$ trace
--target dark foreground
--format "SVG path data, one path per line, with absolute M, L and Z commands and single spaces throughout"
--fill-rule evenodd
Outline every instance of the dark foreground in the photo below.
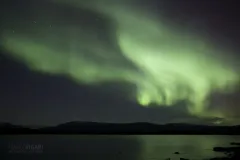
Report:
M 7 145 L 1 145 L 3 146 L 7 146 L 14 150 L 20 150 L 15 146 L 22 148 L 19 144 L 15 144 L 15 142 L 19 140 L 25 144 L 27 139 L 22 137 L 26 136 L 30 144 L 44 144 L 44 154 L 42 154 L 37 158 L 35 154 L 32 158 L 37 159 L 49 159 L 45 157 L 51 157 L 47 154 L 52 154 L 52 150 L 45 147 L 54 148 L 57 156 L 61 152 L 61 156 L 58 157 L 62 160 L 67 159 L 73 160 L 74 159 L 79 159 L 80 154 L 81 159 L 96 160 L 103 157 L 107 160 L 112 160 L 113 156 L 115 160 L 149 160 L 149 157 L 142 158 L 140 153 L 145 151 L 140 147 L 144 145 L 136 138 L 132 139 L 128 139 L 116 137 L 102 136 L 104 137 L 99 139 L 92 136 L 89 138 L 86 137 L 79 140 L 79 138 L 74 138 L 74 135 L 83 134 L 83 135 L 96 134 L 113 134 L 117 135 L 121 134 L 130 135 L 141 134 L 139 135 L 162 134 L 163 136 L 166 134 L 177 135 L 172 137 L 178 137 L 178 135 L 193 135 L 200 134 L 199 138 L 188 139 L 178 138 L 176 139 L 168 138 L 170 141 L 164 138 L 158 141 L 154 142 L 156 140 L 148 140 L 151 142 L 161 146 L 155 151 L 156 155 L 160 154 L 169 153 L 169 150 L 163 146 L 169 146 L 174 148 L 170 152 L 178 158 L 174 158 L 170 157 L 169 154 L 162 156 L 164 160 L 173 160 L 177 159 L 184 160 L 190 160 L 188 156 L 180 149 L 172 147 L 175 145 L 179 145 L 179 139 L 183 143 L 187 142 L 189 144 L 180 144 L 181 145 L 197 144 L 204 147 L 208 147 L 212 153 L 216 153 L 218 154 L 213 154 L 212 158 L 205 159 L 201 158 L 203 160 L 240 160 L 240 143 L 232 143 L 227 147 L 223 147 L 230 142 L 234 142 L 238 141 L 238 138 L 223 144 L 216 144 L 209 147 L 208 142 L 211 143 L 211 139 L 206 138 L 206 135 L 222 135 L 240 135 L 240 126 L 208 126 L 184 124 L 178 124 L 158 125 L 146 123 L 118 124 L 99 123 L 87 122 L 72 122 L 50 127 L 33 128 L 24 126 L 19 126 L 6 123 L 0 124 L 0 132 L 3 136 L 1 137 L 9 137 L 9 139 L 5 141 Z M 66 138 L 54 139 L 54 137 L 63 134 L 70 134 L 68 137 L 73 140 L 71 143 L 65 143 Z M 51 139 L 46 139 L 44 140 L 50 142 L 42 142 L 44 139 L 36 138 L 38 134 L 42 135 L 44 137 L 45 135 L 54 134 Z M 36 151 L 41 150 L 42 145 L 37 145 L 33 146 L 29 145 L 27 150 Z M 194 154 L 188 148 L 185 149 L 186 153 Z M 13 146 L 9 146 L 9 142 L 13 142 Z M 206 155 L 201 152 L 196 151 L 201 155 Z M 32 134 L 36 137 L 34 138 L 28 135 Z M 61 139 L 65 139 L 62 144 Z M 2 153 L 5 153 L 0 151 L 0 158 Z M 22 158 L 17 156 L 18 160 Z M 22 135 L 21 139 L 18 135 Z M 69 151 L 65 150 L 69 147 Z M 222 153 L 219 157 L 218 153 Z M 88 150 L 89 154 L 85 152 Z M 224 137 L 219 139 L 225 139 Z M 195 139 L 197 141 L 191 141 Z M 104 146 L 108 146 L 105 149 Z M 79 155 L 73 155 L 77 153 Z M 39 142 L 34 142 L 36 140 Z
M 217 152 L 221 152 L 225 153 L 226 157 L 215 158 L 209 159 L 212 160 L 240 160 L 240 143 L 233 143 L 235 142 L 231 143 L 232 147 L 215 147 L 214 146 L 213 151 Z
M 40 160 L 48 160 L 52 159 L 65 160 L 67 159 L 72 160 L 96 160 L 100 159 L 109 160 L 177 160 L 219 160 L 223 159 L 228 160 L 234 159 L 239 160 L 239 155 L 240 147 L 239 143 L 232 143 L 230 146 L 230 142 L 240 142 L 240 136 L 202 135 L 135 135 L 128 135 L 130 136 L 122 135 L 0 135 L 0 159 L 6 160 L 11 159 L 25 160 L 29 159 Z

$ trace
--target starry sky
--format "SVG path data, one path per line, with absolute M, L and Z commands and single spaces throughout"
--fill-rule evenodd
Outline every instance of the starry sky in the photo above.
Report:
M 121 1 L 101 0 L 40 0 L 3 0 L 0 11 L 0 122 L 10 122 L 15 124 L 36 125 L 53 125 L 70 121 L 88 121 L 122 123 L 135 122 L 170 123 L 188 123 L 230 125 L 240 124 L 240 90 L 239 83 L 240 77 L 239 52 L 240 22 L 237 1 L 213 0 L 209 1 L 175 0 L 125 0 Z

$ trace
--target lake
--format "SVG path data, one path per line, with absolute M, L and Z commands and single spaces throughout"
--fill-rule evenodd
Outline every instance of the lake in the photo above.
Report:
M 0 157 L 1 160 L 6 159 L 22 160 L 29 159 L 38 160 L 36 159 L 67 160 L 140 160 L 164 160 L 168 158 L 172 160 L 179 160 L 180 158 L 187 158 L 193 160 L 200 160 L 220 156 L 224 154 L 213 152 L 212 148 L 216 146 L 221 146 L 225 147 L 230 146 L 230 142 L 240 142 L 240 136 L 205 135 L 14 135 L 0 136 L 0 137 L 0 156 L 2 155 L 3 159 Z M 175 154 L 175 152 L 179 152 L 179 154 Z

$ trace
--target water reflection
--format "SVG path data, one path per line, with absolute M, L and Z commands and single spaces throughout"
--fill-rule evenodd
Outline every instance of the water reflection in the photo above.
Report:
M 236 141 L 240 141 L 240 136 L 232 136 L 210 135 L 158 135 L 153 135 L 149 136 L 139 136 L 143 144 L 142 147 L 144 151 L 144 155 L 143 159 L 145 160 L 152 159 L 164 159 L 171 158 L 171 160 L 178 160 L 181 158 L 187 158 L 193 160 L 200 160 L 213 157 L 221 157 L 225 154 L 221 153 L 213 152 L 213 147 L 218 146 L 226 146 L 226 147 L 230 145 L 230 142 Z M 174 154 L 175 152 L 179 152 L 179 154 Z
M 100 159 L 105 160 L 141 160 L 141 154 L 142 152 L 141 147 L 142 145 L 140 140 L 135 136 L 110 136 L 104 135 L 100 136 L 68 135 L 54 135 L 56 136 L 42 135 L 37 136 L 31 135 L 33 136 L 5 136 L 3 141 L 5 145 L 8 144 L 17 145 L 21 144 L 23 146 L 27 144 L 43 144 L 43 153 L 28 153 L 24 152 L 16 153 L 9 153 L 9 148 L 4 150 L 5 157 L 8 157 L 8 159 L 15 158 L 23 160 L 27 158 L 42 159 L 47 160 L 45 159 L 74 160 L 96 160 Z M 0 138 L 3 139 L 3 137 Z
M 94 135 L 90 136 L 84 135 L 28 135 L 30 136 L 23 135 L 21 136 L 0 136 L 0 154 L 9 159 L 16 159 L 24 160 L 29 158 L 32 159 L 44 159 L 77 160 L 96 160 L 100 159 L 107 160 L 164 160 L 169 158 L 172 160 L 178 160 L 181 158 L 185 158 L 193 160 L 201 160 L 216 157 L 224 157 L 223 153 L 213 152 L 213 147 L 220 146 L 228 147 L 231 142 L 240 142 L 240 136 L 231 136 L 195 135 L 191 136 L 187 135 L 145 135 L 133 136 L 101 135 Z M 33 148 L 31 153 L 22 152 L 18 153 L 9 153 L 9 144 L 16 146 L 20 144 L 22 146 L 31 145 L 40 146 L 44 149 L 38 153 Z

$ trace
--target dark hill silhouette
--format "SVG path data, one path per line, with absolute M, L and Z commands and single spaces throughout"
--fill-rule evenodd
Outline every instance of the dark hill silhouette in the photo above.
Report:
M 0 133 L 7 134 L 30 133 L 35 134 L 177 134 L 206 134 L 219 135 L 217 134 L 226 135 L 240 135 L 240 126 L 214 126 L 198 125 L 190 124 L 174 123 L 162 125 L 155 124 L 142 122 L 134 123 L 109 123 L 87 122 L 81 122 L 76 121 L 72 122 L 69 122 L 50 127 L 44 127 L 36 129 L 27 127 L 25 126 L 21 126 L 13 125 L 9 123 L 4 123 L 0 124 Z
M 33 131 L 34 130 L 28 127 L 18 125 L 14 125 L 9 123 L 0 123 L 0 135 L 1 133 L 6 134 L 4 133 L 8 134 L 12 134 L 17 133 L 17 134 L 26 133 L 32 133 Z

